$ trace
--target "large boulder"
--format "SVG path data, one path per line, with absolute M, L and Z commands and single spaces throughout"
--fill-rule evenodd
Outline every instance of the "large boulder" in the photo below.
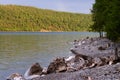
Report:
M 33 65 L 32 63 L 32 67 L 31 65 L 25 73 L 24 76 L 25 79 L 30 80 L 34 78 L 39 77 L 42 75 L 43 68 L 41 67 L 39 63 L 34 63 Z
M 53 60 L 53 63 L 52 61 L 48 67 L 47 71 L 48 75 L 50 73 L 63 72 L 67 70 L 67 65 L 64 58 L 55 58 L 57 59 Z
M 35 75 L 36 74 L 41 75 L 43 69 L 40 65 L 39 63 L 37 63 L 33 64 L 30 68 L 29 75 Z

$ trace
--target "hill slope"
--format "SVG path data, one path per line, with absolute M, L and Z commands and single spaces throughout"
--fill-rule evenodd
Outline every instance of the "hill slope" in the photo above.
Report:
M 89 14 L 78 14 L 74 13 L 60 12 L 50 10 L 40 9 L 32 7 L 23 6 L 9 5 L 0 5 L 0 31 L 87 31 L 92 23 L 91 15 Z

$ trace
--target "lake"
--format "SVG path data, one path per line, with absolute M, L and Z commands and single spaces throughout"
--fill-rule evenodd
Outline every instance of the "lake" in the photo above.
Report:
M 15 73 L 17 72 L 21 74 L 25 74 L 24 73 L 28 68 L 30 66 L 34 63 L 37 62 L 39 62 L 42 67 L 47 67 L 52 60 L 56 58 L 54 57 L 66 57 L 73 54 L 70 53 L 70 49 L 72 46 L 71 42 L 75 40 L 76 38 L 77 40 L 79 39 L 87 37 L 87 36 L 92 37 L 97 37 L 98 35 L 98 33 L 94 32 L 0 32 L 0 80 L 5 80 L 7 76 L 11 74 L 11 73 Z

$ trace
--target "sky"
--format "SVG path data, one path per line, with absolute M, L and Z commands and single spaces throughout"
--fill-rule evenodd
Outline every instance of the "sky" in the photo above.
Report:
M 0 0 L 0 4 L 6 4 L 4 5 L 8 4 L 19 5 L 27 6 L 31 6 L 44 9 L 49 9 L 59 11 L 71 12 L 76 13 L 83 13 L 87 14 L 91 13 L 90 10 L 91 8 L 92 10 L 92 4 L 94 4 L 95 0 Z

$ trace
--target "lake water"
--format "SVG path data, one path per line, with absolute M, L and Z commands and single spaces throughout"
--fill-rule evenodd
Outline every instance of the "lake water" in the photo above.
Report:
M 73 45 L 69 43 L 73 41 L 76 39 L 78 40 L 79 39 L 84 38 L 88 36 L 90 37 L 94 37 L 98 36 L 98 33 L 90 32 L 46 32 L 48 33 L 42 32 L 0 32 L 0 80 L 5 80 L 7 76 L 11 74 L 11 73 L 15 73 L 17 72 L 21 74 L 25 74 L 24 73 L 30 65 L 31 65 L 36 62 L 39 62 L 42 67 L 47 67 L 52 60 L 56 58 L 54 57 L 66 57 L 70 55 L 71 55 L 69 50 L 72 46 Z

